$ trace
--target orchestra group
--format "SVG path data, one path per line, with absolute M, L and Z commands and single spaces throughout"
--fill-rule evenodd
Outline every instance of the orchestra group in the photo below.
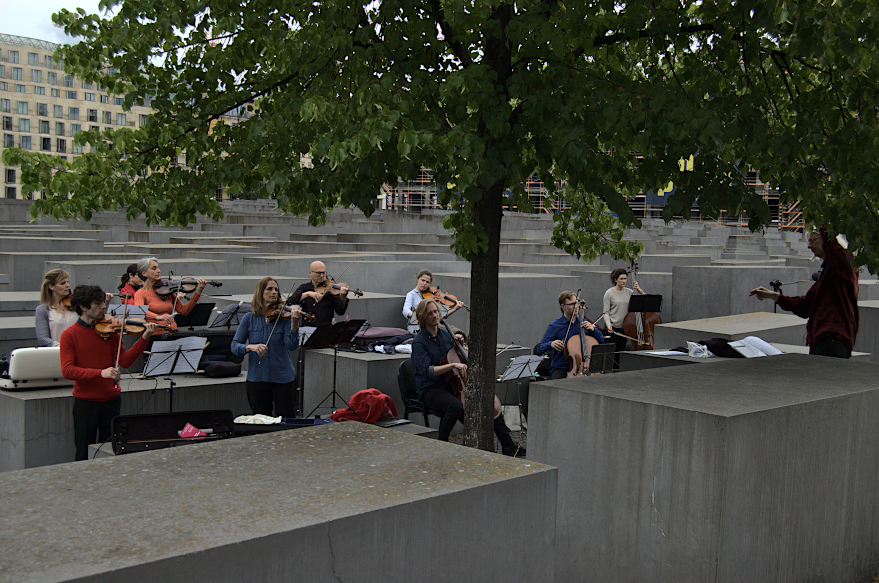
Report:
M 176 331 L 175 314 L 188 315 L 198 303 L 207 281 L 203 279 L 182 280 L 178 286 L 163 280 L 158 258 L 149 256 L 128 267 L 120 282 L 118 303 L 146 306 L 146 317 L 134 324 L 138 340 L 127 350 L 121 340 L 131 322 L 105 313 L 113 296 L 95 285 L 79 285 L 71 291 L 68 272 L 56 268 L 45 274 L 40 293 L 40 305 L 35 311 L 38 345 L 60 347 L 63 377 L 73 381 L 73 410 L 76 460 L 87 459 L 88 444 L 106 441 L 110 434 L 110 421 L 120 413 L 120 369 L 131 366 L 159 327 L 167 334 Z M 310 326 L 325 326 L 347 311 L 350 287 L 328 278 L 325 263 L 315 260 L 308 269 L 309 280 L 283 299 L 277 279 L 265 277 L 258 282 L 251 301 L 251 311 L 242 318 L 230 346 L 233 354 L 248 357 L 246 390 L 252 413 L 293 418 L 297 412 L 297 378 L 289 353 L 299 347 L 299 325 L 307 319 Z M 466 375 L 466 335 L 446 325 L 445 320 L 466 305 L 435 286 L 433 274 L 425 269 L 415 275 L 415 287 L 407 293 L 401 312 L 412 335 L 412 355 L 417 396 L 430 411 L 440 417 L 438 439 L 447 441 L 456 422 L 463 419 L 465 405 L 460 391 Z M 760 287 L 749 292 L 760 300 L 773 299 L 781 307 L 809 319 L 807 341 L 812 353 L 849 358 L 857 331 L 857 271 L 851 267 L 851 255 L 834 240 L 828 240 L 823 230 L 809 234 L 809 248 L 825 263 L 821 276 L 805 296 L 789 297 Z M 585 304 L 573 291 L 562 291 L 558 297 L 560 316 L 549 324 L 534 353 L 549 356 L 548 376 L 554 379 L 589 373 L 588 361 L 592 346 L 613 342 L 617 354 L 639 340 L 623 332 L 632 294 L 644 292 L 636 281 L 627 287 L 630 272 L 620 267 L 610 272 L 611 287 L 604 293 L 601 318 L 595 322 L 579 315 Z M 500 408 L 496 406 L 494 430 L 505 455 L 521 456 L 526 452 L 512 438 Z M 96 327 L 103 323 L 111 326 L 112 333 L 95 334 Z M 579 350 L 581 361 L 573 357 Z

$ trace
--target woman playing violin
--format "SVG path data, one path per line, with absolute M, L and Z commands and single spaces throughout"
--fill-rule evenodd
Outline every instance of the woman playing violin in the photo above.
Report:
M 570 370 L 570 365 L 565 354 L 565 348 L 568 340 L 574 336 L 579 335 L 581 327 L 585 329 L 587 335 L 591 336 L 601 344 L 605 342 L 604 335 L 590 322 L 585 320 L 581 322 L 580 318 L 574 314 L 578 308 L 577 295 L 570 291 L 562 291 L 558 298 L 559 306 L 562 313 L 560 317 L 549 324 L 542 340 L 535 349 L 535 354 L 543 354 L 551 348 L 556 351 L 552 358 L 550 365 L 550 373 L 552 379 L 564 378 Z
M 348 293 L 349 289 L 346 284 L 339 284 L 339 290 L 332 290 L 338 293 L 331 293 L 327 288 L 326 265 L 319 261 L 314 261 L 310 266 L 309 270 L 310 282 L 300 285 L 287 300 L 288 305 L 296 304 L 301 305 L 304 311 L 312 313 L 315 318 L 314 326 L 324 326 L 332 323 L 334 313 L 340 315 L 345 314 L 348 306 Z
M 167 296 L 161 296 L 154 290 L 161 285 L 161 271 L 156 257 L 148 257 L 140 260 L 137 265 L 137 269 L 143 282 L 143 287 L 135 293 L 135 304 L 149 306 L 146 315 L 146 320 L 168 325 L 176 331 L 176 325 L 173 314 L 175 312 L 186 316 L 192 311 L 199 300 L 202 291 L 207 283 L 204 279 L 197 279 L 197 289 L 188 302 L 184 303 L 179 294 L 171 294 Z
M 402 312 L 403 316 L 407 318 L 407 328 L 410 333 L 417 334 L 419 330 L 419 327 L 415 313 L 416 309 L 420 302 L 424 299 L 423 295 L 430 292 L 433 275 L 429 270 L 424 269 L 419 272 L 416 277 L 416 284 L 414 289 L 407 293 Z M 439 304 L 444 319 L 465 305 L 459 301 L 450 306 L 444 306 L 440 301 Z M 437 288 L 433 294 L 435 299 L 442 300 L 445 298 L 445 294 Z
M 53 269 L 45 274 L 40 293 L 40 304 L 35 311 L 35 324 L 38 346 L 45 347 L 59 347 L 61 333 L 78 319 L 78 315 L 64 304 L 65 298 L 69 298 L 70 292 L 69 273 L 61 269 Z
M 450 384 L 443 375 L 454 370 L 466 374 L 467 365 L 461 362 L 452 362 L 441 364 L 442 359 L 454 346 L 449 332 L 440 328 L 440 310 L 438 302 L 432 299 L 423 299 L 416 308 L 416 315 L 420 330 L 413 341 L 411 358 L 415 371 L 415 380 L 418 397 L 426 407 L 438 413 L 441 417 L 438 432 L 438 440 L 447 441 L 455 424 L 463 415 L 464 403 L 456 397 Z M 518 446 L 513 439 L 501 413 L 494 420 L 494 430 L 504 454 L 518 457 L 526 455 L 525 448 Z
M 278 281 L 270 277 L 264 277 L 258 283 L 251 302 L 252 312 L 245 315 L 239 325 L 231 345 L 231 351 L 239 357 L 249 352 L 246 385 L 247 398 L 253 413 L 274 416 L 295 417 L 297 401 L 295 374 L 290 353 L 299 346 L 298 332 L 301 312 L 298 306 L 294 306 L 288 313 L 290 317 L 279 317 L 284 310 L 279 295 Z M 266 318 L 274 312 L 276 316 Z

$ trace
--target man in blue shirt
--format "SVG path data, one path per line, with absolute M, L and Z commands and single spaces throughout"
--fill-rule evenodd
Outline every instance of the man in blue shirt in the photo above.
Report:
M 535 349 L 536 354 L 545 354 L 550 348 L 556 351 L 553 356 L 550 365 L 550 374 L 552 379 L 565 378 L 570 370 L 570 365 L 564 354 L 565 345 L 570 338 L 578 336 L 581 327 L 585 329 L 587 335 L 593 338 L 600 344 L 605 344 L 605 339 L 601 332 L 591 323 L 587 321 L 581 322 L 580 318 L 576 315 L 577 305 L 576 295 L 570 291 L 562 291 L 558 299 L 562 316 L 550 323 L 542 340 Z
M 419 399 L 427 408 L 441 417 L 438 432 L 438 440 L 447 441 L 456 422 L 463 418 L 464 404 L 455 395 L 451 385 L 443 375 L 453 371 L 466 376 L 467 365 L 459 362 L 440 364 L 441 359 L 451 350 L 453 343 L 449 332 L 439 328 L 441 317 L 438 303 L 432 299 L 424 299 L 418 305 L 415 311 L 420 331 L 413 340 L 411 359 L 414 365 L 416 389 Z M 525 448 L 519 446 L 512 438 L 501 413 L 494 420 L 494 431 L 505 455 L 520 457 L 525 455 Z

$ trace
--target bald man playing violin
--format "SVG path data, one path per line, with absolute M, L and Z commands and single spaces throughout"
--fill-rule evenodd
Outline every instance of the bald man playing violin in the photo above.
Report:
M 315 316 L 314 326 L 324 326 L 332 323 L 333 314 L 343 315 L 346 311 L 348 306 L 348 295 L 349 287 L 345 284 L 340 284 L 340 289 L 338 295 L 326 292 L 322 293 L 316 290 L 322 287 L 327 280 L 325 263 L 316 261 L 310 264 L 309 272 L 310 282 L 300 285 L 286 301 L 287 305 L 299 304 L 303 311 L 311 313 Z
M 60 341 L 60 359 L 63 377 L 73 381 L 73 398 L 74 439 L 76 450 L 76 461 L 88 459 L 88 444 L 105 441 L 110 435 L 110 421 L 120 414 L 121 406 L 120 388 L 118 384 L 120 369 L 131 366 L 144 349 L 157 326 L 154 322 L 145 323 L 142 335 L 129 350 L 120 345 L 120 335 L 115 333 L 106 338 L 99 336 L 94 329 L 95 323 L 105 318 L 106 296 L 99 286 L 81 285 L 76 287 L 71 297 L 71 306 L 81 317 L 62 333 Z M 118 365 L 115 361 L 119 353 Z

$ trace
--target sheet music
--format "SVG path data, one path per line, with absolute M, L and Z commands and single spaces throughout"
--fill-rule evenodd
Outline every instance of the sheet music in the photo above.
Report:
M 159 376 L 165 374 L 179 374 L 195 372 L 201 359 L 201 355 L 207 344 L 207 338 L 196 336 L 180 338 L 172 341 L 155 341 L 152 346 L 150 357 L 144 369 L 144 376 Z M 172 372 L 171 367 L 174 364 L 175 356 L 177 361 Z M 179 346 L 180 351 L 179 358 L 176 354 Z
M 544 358 L 540 356 L 530 355 L 521 355 L 512 360 L 512 361 L 498 382 L 532 376 L 536 370 L 537 367 Z
M 127 307 L 127 312 L 126 317 L 135 318 L 145 318 L 148 306 L 144 305 L 129 305 Z M 110 304 L 107 309 L 107 313 L 112 314 L 110 315 L 121 317 L 124 312 L 124 304 Z

